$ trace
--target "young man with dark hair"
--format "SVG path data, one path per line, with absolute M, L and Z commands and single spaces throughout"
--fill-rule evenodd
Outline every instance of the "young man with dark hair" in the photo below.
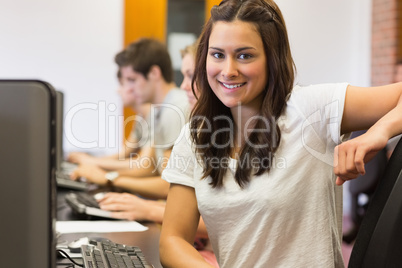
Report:
M 136 122 L 136 126 L 133 131 L 131 139 L 136 142 L 127 143 L 129 149 L 124 153 L 130 155 L 129 159 L 121 160 L 109 158 L 98 159 L 87 155 L 71 155 L 70 160 L 80 165 L 72 174 L 73 179 L 84 177 L 89 181 L 101 185 L 111 184 L 116 187 L 150 198 L 166 198 L 169 186 L 170 185 L 159 177 L 169 158 L 172 147 L 188 117 L 188 100 L 185 92 L 177 88 L 173 80 L 173 70 L 170 56 L 165 45 L 154 39 L 143 38 L 131 44 L 125 49 L 116 55 L 115 61 L 119 67 L 119 72 L 122 89 L 125 93 L 132 96 L 136 103 L 141 104 L 151 103 L 147 118 Z M 140 147 L 139 153 L 134 151 Z

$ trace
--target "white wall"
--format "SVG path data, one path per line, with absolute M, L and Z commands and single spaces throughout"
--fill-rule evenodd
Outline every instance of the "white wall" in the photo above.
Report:
M 67 121 L 65 127 L 68 133 L 64 148 L 68 151 L 80 149 L 77 142 L 86 142 L 85 147 L 98 146 L 97 152 L 114 151 L 118 147 L 117 137 L 121 137 L 122 133 L 116 133 L 122 127 L 115 127 L 118 115 L 121 111 L 121 104 L 115 91 L 117 84 L 115 77 L 116 67 L 113 61 L 114 56 L 122 47 L 123 0 L 0 0 L 0 78 L 34 78 L 46 80 L 56 88 L 65 92 Z M 337 1 L 303 0 L 294 1 L 277 0 L 286 20 L 294 57 L 298 72 L 297 82 L 303 84 L 327 82 L 348 82 L 356 85 L 367 86 L 370 82 L 370 49 L 371 1 L 363 0 L 341 0 Z M 108 111 L 109 104 L 116 104 L 116 112 Z M 99 119 L 106 118 L 103 124 L 98 124 Z M 76 116 L 71 116 L 76 109 Z
M 297 82 L 301 84 L 309 84 L 331 82 L 348 82 L 353 85 L 370 86 L 371 16 L 371 0 L 341 0 L 337 1 L 305 0 L 292 1 L 284 0 L 276 0 L 277 4 L 281 9 L 287 25 L 292 50 L 298 73 Z
M 56 89 L 65 92 L 65 114 L 70 116 L 72 122 L 66 122 L 65 127 L 69 136 L 65 141 L 64 148 L 69 151 L 81 149 L 80 143 L 84 143 L 84 147 L 100 146 L 95 152 L 116 151 L 116 139 L 123 134 L 115 132 L 117 128 L 111 124 L 122 110 L 120 101 L 116 91 L 118 85 L 115 74 L 117 69 L 114 63 L 114 55 L 123 48 L 123 34 L 122 30 L 123 16 L 123 0 L 71 0 L 65 1 L 43 0 L 0 0 L 0 78 L 29 78 L 45 80 L 53 85 Z M 110 112 L 107 107 L 110 103 L 116 105 L 115 112 Z M 98 124 L 99 119 L 105 118 L 113 120 L 108 120 L 104 123 Z M 70 111 L 77 111 L 73 117 Z M 113 131 L 109 133 L 108 124 Z

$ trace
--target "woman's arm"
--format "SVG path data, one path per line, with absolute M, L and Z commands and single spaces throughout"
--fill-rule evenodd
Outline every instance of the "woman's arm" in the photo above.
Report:
M 341 125 L 341 133 L 346 133 L 358 130 L 369 129 L 366 133 L 356 138 L 341 144 L 335 148 L 334 167 L 334 172 L 338 177 L 336 182 L 339 186 L 347 180 L 354 179 L 360 174 L 365 174 L 364 164 L 371 160 L 377 152 L 384 148 L 390 138 L 402 133 L 402 83 L 397 83 L 384 86 L 364 88 L 351 86 L 347 87 L 344 112 Z
M 171 184 L 167 201 L 160 239 L 160 257 L 163 267 L 173 267 L 177 268 L 184 267 L 213 267 L 205 261 L 203 257 L 199 253 L 193 246 L 194 241 L 200 217 L 198 210 L 194 189 L 186 186 L 175 184 Z
M 397 113 L 401 111 L 402 89 L 402 82 L 384 86 L 374 87 L 362 87 L 348 86 L 346 93 L 344 112 L 342 120 L 341 129 L 341 133 L 347 133 L 358 130 L 363 130 L 368 129 L 381 119 L 382 122 L 384 119 L 393 120 L 400 120 L 401 113 Z M 393 109 L 395 110 L 384 118 L 382 118 Z M 392 137 L 396 135 L 400 133 L 393 133 Z

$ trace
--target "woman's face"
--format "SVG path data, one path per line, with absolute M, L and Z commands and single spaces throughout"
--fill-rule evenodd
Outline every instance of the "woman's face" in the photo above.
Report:
M 214 24 L 210 37 L 206 66 L 207 75 L 209 84 L 213 91 L 225 106 L 231 108 L 240 105 L 249 107 L 259 109 L 262 101 L 262 93 L 267 83 L 266 57 L 262 40 L 254 24 L 237 20 L 232 22 L 225 22 L 219 21 Z
M 186 91 L 189 102 L 191 106 L 192 107 L 193 107 L 197 100 L 194 95 L 192 89 L 191 82 L 194 74 L 195 64 L 194 55 L 190 54 L 192 53 L 188 53 L 182 58 L 181 72 L 184 78 L 180 87 Z M 198 94 L 197 90 L 198 89 L 194 88 L 196 94 Z

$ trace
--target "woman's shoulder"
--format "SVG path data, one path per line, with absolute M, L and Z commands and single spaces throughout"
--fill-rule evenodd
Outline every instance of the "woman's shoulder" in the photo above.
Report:
M 289 98 L 289 101 L 293 101 L 305 103 L 307 101 L 310 103 L 315 100 L 319 102 L 324 101 L 328 101 L 335 100 L 346 93 L 347 83 L 321 83 L 323 84 L 299 85 L 301 84 L 295 85 Z
M 334 90 L 342 88 L 344 88 L 349 84 L 347 83 L 320 83 L 316 84 L 308 84 L 310 85 L 297 84 L 293 87 L 292 91 L 292 95 L 294 93 L 303 93 L 312 92 L 317 93 L 317 91 L 323 91 Z
M 283 116 L 289 119 L 294 117 L 294 120 L 298 120 L 302 118 L 306 119 L 312 115 L 324 115 L 328 112 L 334 113 L 337 111 L 343 110 L 343 105 L 345 98 L 347 83 L 337 83 L 335 84 L 329 84 L 301 85 L 297 85 L 293 88 L 292 92 L 287 101 Z

